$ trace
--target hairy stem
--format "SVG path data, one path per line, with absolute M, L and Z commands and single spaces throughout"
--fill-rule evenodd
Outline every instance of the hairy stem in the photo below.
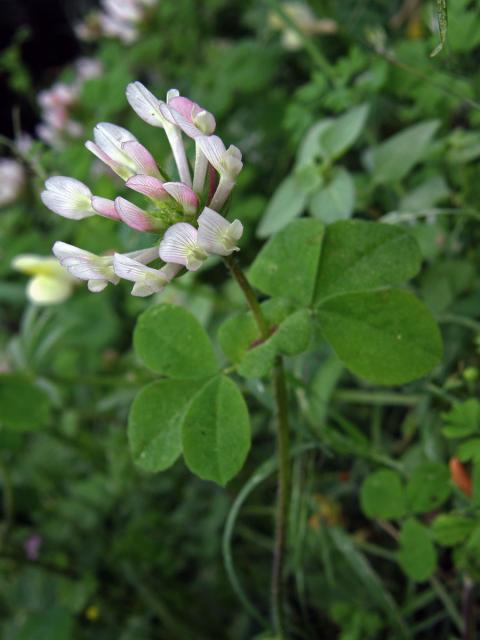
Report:
M 282 356 L 276 356 L 273 378 L 276 406 L 277 442 L 278 472 L 278 490 L 276 514 L 274 550 L 273 560 L 271 593 L 273 618 L 275 630 L 280 638 L 287 638 L 284 603 L 285 603 L 285 578 L 284 565 L 286 545 L 286 536 L 288 528 L 288 522 L 290 491 L 290 478 L 291 474 L 289 458 L 289 448 L 290 444 L 288 416 L 288 396 Z
M 275 631 L 282 640 L 287 638 L 285 619 L 285 572 L 284 568 L 285 560 L 286 538 L 288 527 L 289 501 L 290 493 L 290 455 L 287 388 L 282 356 L 278 355 L 275 360 L 273 379 L 274 394 L 276 408 L 275 413 L 277 437 L 278 483 L 278 491 L 275 518 L 275 530 L 272 572 L 271 597 L 272 615 Z M 237 262 L 233 256 L 226 256 L 224 260 L 242 291 L 257 324 L 262 340 L 269 337 L 269 327 L 254 291 Z
M 268 336 L 268 325 L 254 291 L 251 286 L 238 263 L 234 257 L 232 255 L 224 257 L 224 260 L 228 267 L 232 275 L 241 289 L 248 305 L 253 315 L 259 330 L 261 337 L 265 340 Z

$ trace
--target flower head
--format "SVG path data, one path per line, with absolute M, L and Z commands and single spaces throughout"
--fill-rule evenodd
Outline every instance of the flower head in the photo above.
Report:
M 164 178 L 154 157 L 127 129 L 110 123 L 100 123 L 94 129 L 94 140 L 86 143 L 87 148 L 125 180 L 125 186 L 148 199 L 143 207 L 121 196 L 111 199 L 92 193 L 86 185 L 72 178 L 58 177 L 47 180 L 42 199 L 48 208 L 66 217 L 78 219 L 95 214 L 123 222 L 137 231 L 159 234 L 159 239 L 153 247 L 134 253 L 100 256 L 61 242 L 56 242 L 52 250 L 60 262 L 74 277 L 88 281 L 89 290 L 101 291 L 109 282 L 116 285 L 121 278 L 133 282 L 132 295 L 144 296 L 161 291 L 184 268 L 196 271 L 210 255 L 227 256 L 238 249 L 237 243 L 244 230 L 240 220 L 229 222 L 221 215 L 222 207 L 230 195 L 243 164 L 241 152 L 233 145 L 227 148 L 219 137 L 212 134 L 215 128 L 215 120 L 212 114 L 174 89 L 168 91 L 165 102 L 159 99 L 141 83 L 133 82 L 126 87 L 127 100 L 139 116 L 150 125 L 163 129 L 168 139 L 177 168 L 178 177 Z M 193 182 L 183 139 L 184 133 L 195 141 L 195 156 Z M 157 269 L 147 265 L 159 257 L 166 264 Z

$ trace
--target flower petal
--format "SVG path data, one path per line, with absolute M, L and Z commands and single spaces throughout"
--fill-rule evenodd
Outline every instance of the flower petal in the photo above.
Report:
M 197 241 L 197 230 L 191 225 L 187 223 L 176 223 L 167 230 L 160 244 L 160 256 L 162 260 L 168 263 L 173 263 L 185 266 L 190 270 L 194 271 L 198 269 L 207 256 L 206 252 L 200 247 Z
M 87 251 L 66 243 L 57 241 L 52 248 L 53 252 L 64 268 L 68 270 L 74 277 L 84 280 L 106 280 L 114 284 L 118 283 L 118 277 L 114 274 L 112 266 L 113 257 L 109 256 L 99 256 Z
M 115 200 L 115 208 L 121 220 L 130 227 L 139 231 L 153 231 L 156 227 L 151 217 L 143 210 L 127 200 L 121 197 L 117 197 Z
M 134 282 L 137 286 L 132 289 L 132 294 L 143 297 L 160 291 L 168 284 L 169 280 L 164 273 L 159 270 L 153 269 L 125 255 L 119 254 L 115 254 L 113 264 L 115 272 L 119 277 Z
M 69 281 L 68 280 L 45 275 L 37 275 L 29 281 L 27 288 L 27 294 L 30 300 L 36 304 L 43 305 L 58 304 L 65 301 L 71 294 L 73 290 L 73 280 Z
M 120 219 L 119 215 L 115 208 L 114 201 L 109 199 L 97 196 L 93 196 L 91 200 L 93 209 L 101 216 L 116 220 Z
M 46 180 L 45 185 L 46 189 L 41 194 L 42 202 L 51 210 L 64 217 L 76 220 L 82 219 L 91 216 L 95 213 L 91 204 L 91 191 L 85 184 L 73 178 L 61 176 L 55 176 Z
M 222 140 L 216 135 L 210 136 L 200 136 L 197 141 L 203 153 L 207 158 L 209 162 L 215 169 L 218 173 L 222 174 L 223 170 L 222 163 L 222 158 L 226 151 L 226 148 Z
M 137 114 L 141 118 L 150 125 L 158 127 L 164 127 L 165 119 L 160 110 L 160 101 L 141 83 L 137 81 L 128 85 L 126 91 L 126 96 L 130 105 Z
M 142 194 L 154 199 L 159 200 L 168 199 L 168 194 L 164 188 L 164 183 L 156 177 L 144 175 L 135 175 L 128 179 L 126 183 L 126 186 Z
M 243 230 L 243 226 L 240 221 L 235 220 L 232 224 L 215 211 L 206 207 L 198 219 L 199 228 L 198 235 L 198 242 L 203 249 L 209 253 L 225 256 L 230 254 L 235 251 L 240 250 L 236 246 L 236 241 L 241 237 Z
M 148 150 L 136 140 L 131 140 L 126 142 L 122 143 L 122 149 L 131 159 L 136 166 L 138 174 L 143 174 L 156 177 L 160 179 L 161 175 L 155 160 Z
M 196 213 L 198 208 L 199 202 L 198 196 L 196 194 L 191 188 L 180 182 L 167 182 L 163 184 L 164 190 L 179 203 L 185 214 L 192 215 Z

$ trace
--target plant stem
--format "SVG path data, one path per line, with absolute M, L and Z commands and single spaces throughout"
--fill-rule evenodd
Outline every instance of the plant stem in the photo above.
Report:
M 243 293 L 247 303 L 253 315 L 259 329 L 261 337 L 265 340 L 269 335 L 268 326 L 260 305 L 254 291 L 251 286 L 233 255 L 224 257 L 224 260 L 230 271 Z
M 474 583 L 468 575 L 465 575 L 463 581 L 462 607 L 463 619 L 464 623 L 463 636 L 463 640 L 474 640 L 476 635 L 475 599 L 474 591 L 475 587 Z
M 273 558 L 271 596 L 274 627 L 277 634 L 282 639 L 287 638 L 286 632 L 284 602 L 285 580 L 284 564 L 288 523 L 291 475 L 289 452 L 288 397 L 282 356 L 276 356 L 273 381 L 276 404 L 278 476 L 278 490 L 275 529 L 274 554 Z
M 285 374 L 282 356 L 277 355 L 275 359 L 273 378 L 273 385 L 276 409 L 275 416 L 277 436 L 276 454 L 278 462 L 278 491 L 275 518 L 274 550 L 273 554 L 271 596 L 272 616 L 275 631 L 280 639 L 287 639 L 285 620 L 284 602 L 285 598 L 285 572 L 284 567 L 289 508 L 291 478 L 290 463 L 290 446 L 288 414 L 288 398 Z M 237 262 L 233 256 L 226 256 L 224 260 L 241 289 L 257 324 L 262 339 L 267 339 L 269 335 L 269 327 L 254 291 Z

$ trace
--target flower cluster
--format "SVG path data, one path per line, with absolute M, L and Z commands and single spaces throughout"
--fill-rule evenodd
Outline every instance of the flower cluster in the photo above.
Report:
M 98 39 L 102 35 L 109 37 L 118 39 L 125 44 L 130 44 L 134 42 L 138 39 L 139 31 L 139 25 L 145 20 L 148 9 L 156 4 L 157 0 L 123 0 L 120 2 L 117 0 L 101 0 L 101 10 L 92 12 L 88 14 L 84 21 L 77 25 L 76 29 L 76 33 L 79 38 L 85 41 L 90 41 Z
M 191 271 L 197 270 L 209 255 L 227 256 L 238 250 L 237 243 L 244 230 L 239 219 L 230 223 L 219 213 L 228 199 L 243 165 L 241 153 L 234 145 L 227 148 L 219 137 L 213 134 L 216 124 L 213 115 L 188 98 L 181 96 L 177 90 L 170 90 L 165 101 L 158 100 L 142 83 L 135 82 L 128 85 L 126 93 L 130 105 L 143 120 L 154 127 L 163 128 L 170 144 L 179 179 L 175 182 L 165 176 L 148 150 L 126 129 L 110 123 L 100 123 L 94 129 L 93 141 L 87 141 L 86 147 L 116 173 L 128 188 L 143 195 L 149 203 L 142 208 L 122 197 L 112 200 L 93 194 L 87 186 L 74 178 L 60 176 L 48 178 L 41 196 L 43 203 L 54 212 L 67 218 L 79 220 L 96 214 L 122 222 L 135 230 L 158 233 L 162 241 L 152 247 L 131 253 L 100 256 L 61 242 L 54 243 L 53 252 L 63 266 L 75 277 L 87 281 L 92 292 L 102 291 L 109 283 L 117 284 L 121 278 L 134 282 L 132 295 L 145 296 L 161 291 L 184 267 Z M 183 134 L 194 141 L 195 151 L 193 178 L 184 143 Z M 147 265 L 159 258 L 165 263 L 159 270 Z
M 102 70 L 101 64 L 97 60 L 86 58 L 82 58 L 76 61 L 75 70 L 75 80 L 69 84 L 61 82 L 56 83 L 50 88 L 39 93 L 38 102 L 41 108 L 41 115 L 42 121 L 37 128 L 37 134 L 46 143 L 57 148 L 61 147 L 66 137 L 79 138 L 83 132 L 81 124 L 72 118 L 71 113 L 77 102 L 80 93 L 85 82 L 90 79 L 99 76 Z

